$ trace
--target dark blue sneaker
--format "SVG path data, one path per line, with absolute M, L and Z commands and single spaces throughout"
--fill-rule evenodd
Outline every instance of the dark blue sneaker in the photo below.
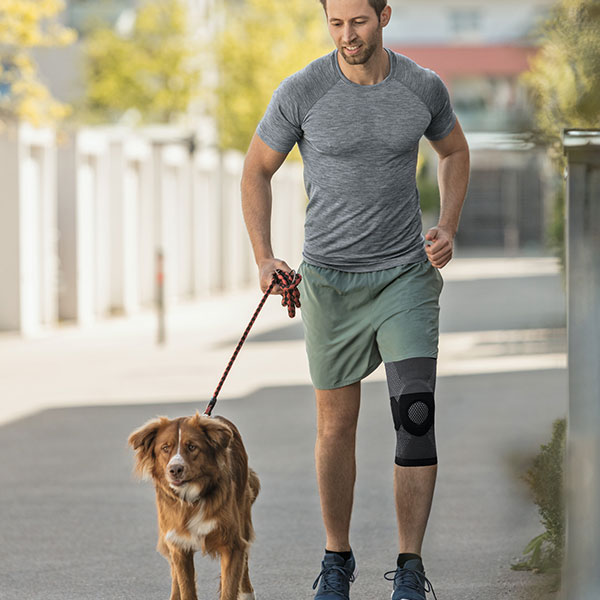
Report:
M 403 567 L 399 567 L 394 571 L 386 572 L 384 578 L 394 582 L 394 588 L 391 596 L 392 600 L 425 600 L 425 593 L 432 592 L 434 600 L 437 600 L 432 584 L 426 577 L 423 565 L 420 559 L 407 560 Z
M 356 564 L 353 553 L 346 562 L 341 556 L 331 553 L 326 553 L 322 562 L 322 570 L 312 586 L 315 590 L 319 584 L 314 600 L 349 600 L 349 590 L 350 584 L 355 580 L 357 573 Z

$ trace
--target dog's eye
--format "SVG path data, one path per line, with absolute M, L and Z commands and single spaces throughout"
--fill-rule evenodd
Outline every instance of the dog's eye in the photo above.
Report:
M 168 452 L 170 447 L 168 447 L 170 446 L 166 444 L 162 446 L 161 450 L 164 452 Z
M 188 450 L 191 452 L 195 450 L 196 449 L 196 445 L 189 443 L 187 446 Z

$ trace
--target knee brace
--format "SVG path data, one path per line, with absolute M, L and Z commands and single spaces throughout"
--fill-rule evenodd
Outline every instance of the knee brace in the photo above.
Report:
M 395 464 L 402 466 L 424 466 L 437 464 L 434 425 L 434 398 L 436 374 L 436 358 L 413 358 L 397 362 L 385 363 L 386 374 L 397 441 L 396 447 Z

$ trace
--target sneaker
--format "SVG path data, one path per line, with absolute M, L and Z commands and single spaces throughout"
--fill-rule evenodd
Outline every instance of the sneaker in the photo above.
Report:
M 399 567 L 394 571 L 386 572 L 384 578 L 394 582 L 394 588 L 391 596 L 392 600 L 425 600 L 425 593 L 432 592 L 434 600 L 437 600 L 432 584 L 426 577 L 423 565 L 420 559 L 407 560 L 403 567 Z
M 353 553 L 347 561 L 336 554 L 331 553 L 326 553 L 322 562 L 322 568 L 320 573 L 313 585 L 314 590 L 319 586 L 316 594 L 313 600 L 349 600 L 349 589 L 350 585 L 355 579 L 357 575 L 356 563 Z

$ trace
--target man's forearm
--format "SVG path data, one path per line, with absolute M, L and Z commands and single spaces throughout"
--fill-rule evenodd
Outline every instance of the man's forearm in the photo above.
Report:
M 270 178 L 262 174 L 251 174 L 244 173 L 241 185 L 243 215 L 257 265 L 263 260 L 273 258 L 273 252 L 271 244 L 271 217 L 272 195 Z
M 469 179 L 470 159 L 468 149 L 462 149 L 439 159 L 438 169 L 438 182 L 440 193 L 440 214 L 438 226 L 448 230 L 453 237 L 457 231 L 461 212 L 467 190 Z

